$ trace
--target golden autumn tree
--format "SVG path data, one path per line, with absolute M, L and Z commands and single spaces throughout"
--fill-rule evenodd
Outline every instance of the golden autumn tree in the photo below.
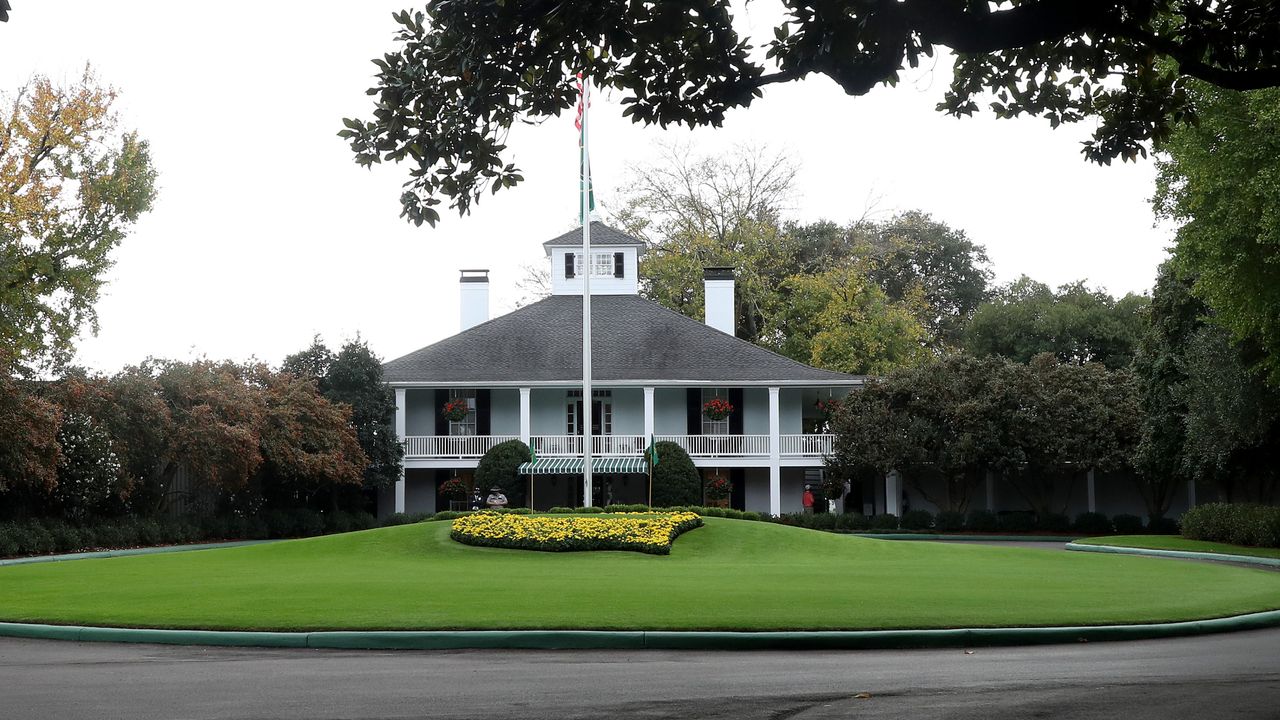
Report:
M 121 127 L 113 107 L 118 92 L 100 83 L 88 66 L 77 81 L 62 86 L 39 74 L 12 93 L 0 93 L 0 343 L 11 351 L 11 364 L 26 374 L 59 367 L 71 357 L 73 339 L 82 328 L 97 329 L 95 305 L 105 272 L 112 266 L 111 252 L 154 201 L 156 176 L 146 141 Z

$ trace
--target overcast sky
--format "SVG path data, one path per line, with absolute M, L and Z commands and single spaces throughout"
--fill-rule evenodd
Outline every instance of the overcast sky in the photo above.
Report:
M 11 20 L 0 26 L 0 87 L 10 91 L 34 73 L 74 80 L 87 60 L 120 92 L 124 122 L 150 141 L 161 187 L 155 207 L 120 247 L 99 307 L 100 333 L 79 342 L 78 362 L 107 372 L 150 356 L 280 360 L 320 334 L 333 346 L 359 333 L 387 360 L 458 331 L 458 268 L 490 267 L 495 315 L 512 308 L 522 263 L 545 262 L 540 242 L 576 226 L 576 136 L 570 116 L 512 130 L 508 145 L 527 182 L 483 200 L 466 219 L 447 214 L 437 229 L 415 228 L 398 219 L 403 167 L 360 169 L 337 134 L 344 116 L 368 116 L 374 57 L 391 48 L 392 12 L 410 5 L 397 1 L 217 3 L 12 0 Z M 945 62 L 908 73 L 905 83 L 850 98 L 824 77 L 769 88 L 751 108 L 731 113 L 722 129 L 666 130 L 636 126 L 622 118 L 618 97 L 597 97 L 592 113 L 592 163 L 599 199 L 608 205 L 631 164 L 653 161 L 658 142 L 687 142 L 698 153 L 714 153 L 743 143 L 762 143 L 789 154 L 799 166 L 793 216 L 847 222 L 862 215 L 870 197 L 881 214 L 917 208 L 965 232 L 988 250 L 999 282 L 1025 274 L 1052 286 L 1083 278 L 1116 294 L 1148 291 L 1169 241 L 1169 230 L 1154 228 L 1149 204 L 1154 170 L 1149 162 L 1098 167 L 1085 162 L 1078 151 L 1091 126 L 1052 130 L 1041 120 L 952 119 L 933 110 L 950 78 Z M 767 28 L 773 19 L 766 3 L 756 2 L 739 18 L 745 27 Z

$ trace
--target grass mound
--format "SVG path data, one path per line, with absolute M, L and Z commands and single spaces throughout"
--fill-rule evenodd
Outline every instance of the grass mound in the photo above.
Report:
M 769 524 L 706 518 L 704 528 L 681 537 L 666 557 L 630 552 L 542 553 L 463 545 L 450 539 L 448 522 L 431 522 L 241 548 L 17 566 L 0 568 L 0 620 L 113 626 L 285 630 L 360 629 L 566 629 L 807 630 L 974 627 L 1133 623 L 1197 619 L 1280 608 L 1280 572 L 1129 556 L 864 539 Z

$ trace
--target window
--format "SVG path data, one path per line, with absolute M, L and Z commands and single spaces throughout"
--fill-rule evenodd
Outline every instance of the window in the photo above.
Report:
M 449 436 L 475 436 L 477 431 L 476 416 L 476 389 L 450 389 L 449 394 L 450 400 L 461 398 L 466 399 L 469 410 L 467 417 L 460 421 L 449 421 Z
M 592 252 L 592 277 L 615 277 L 615 262 L 612 253 L 598 253 Z M 574 277 L 583 273 L 583 260 L 581 252 L 566 255 L 573 258 L 573 274 L 566 273 L 566 277 Z M 566 272 L 568 269 L 569 262 L 566 258 Z
M 701 415 L 702 421 L 701 431 L 703 435 L 729 435 L 729 419 L 719 420 L 712 420 L 704 414 Z M 721 388 L 704 388 L 702 391 L 702 403 L 705 407 L 706 403 L 714 398 L 728 399 L 728 394 L 727 389 Z
M 612 413 L 611 390 L 593 390 L 592 426 L 594 435 L 612 435 Z M 581 401 L 582 395 L 582 390 L 568 390 L 567 394 L 566 417 L 566 435 L 584 435 L 582 423 L 584 412 Z

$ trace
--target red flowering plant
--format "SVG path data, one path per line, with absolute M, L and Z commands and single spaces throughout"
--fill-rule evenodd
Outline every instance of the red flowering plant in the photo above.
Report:
M 709 419 L 713 421 L 724 421 L 734 410 L 734 406 L 724 399 L 716 397 L 706 402 L 703 406 L 703 414 Z
M 460 478 L 450 478 L 439 485 L 439 493 L 441 497 L 452 500 L 461 500 L 466 498 L 468 494 L 468 487 Z
M 826 400 L 818 399 L 815 404 L 816 408 L 828 419 L 836 415 L 842 406 L 841 399 L 831 398 Z
M 709 480 L 705 486 L 705 494 L 708 500 L 715 501 L 722 501 L 728 498 L 732 491 L 732 484 L 728 479 L 721 476 L 716 476 Z
M 465 398 L 455 398 L 445 403 L 441 409 L 441 414 L 445 420 L 453 422 L 459 422 L 465 420 L 471 411 Z

